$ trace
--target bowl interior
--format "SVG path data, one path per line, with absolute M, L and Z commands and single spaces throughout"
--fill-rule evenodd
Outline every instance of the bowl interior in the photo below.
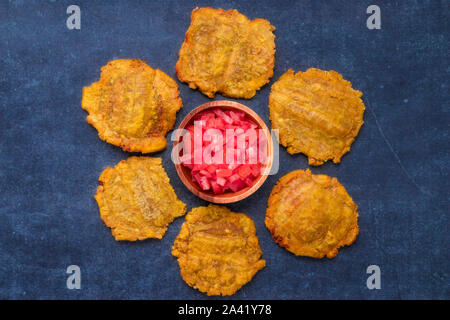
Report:
M 241 200 L 249 196 L 257 190 L 263 183 L 266 180 L 271 168 L 273 159 L 273 145 L 269 129 L 267 127 L 264 122 L 254 111 L 243 105 L 232 101 L 214 101 L 202 105 L 190 112 L 180 124 L 179 129 L 184 129 L 193 123 L 195 115 L 207 109 L 214 108 L 220 108 L 225 110 L 230 109 L 239 110 L 245 113 L 247 117 L 257 124 L 259 129 L 263 129 L 267 139 L 267 162 L 260 176 L 253 181 L 252 185 L 246 187 L 236 192 L 226 192 L 222 194 L 215 194 L 211 191 L 203 191 L 200 187 L 192 178 L 190 169 L 179 163 L 175 164 L 178 175 L 187 188 L 196 195 L 205 200 L 215 203 L 229 203 Z M 175 139 L 173 146 L 174 150 L 176 146 L 181 140 L 181 136 L 179 134 Z M 173 157 L 178 157 L 179 155 L 173 153 Z

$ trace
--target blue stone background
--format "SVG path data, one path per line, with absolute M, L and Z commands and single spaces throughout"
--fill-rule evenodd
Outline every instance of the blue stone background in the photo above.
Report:
M 2 1 L 0 9 L 0 299 L 213 299 L 186 285 L 180 276 L 178 265 L 169 250 L 185 218 L 176 219 L 162 240 L 148 240 L 136 243 L 116 242 L 101 220 L 94 197 L 102 170 L 131 155 L 100 140 L 95 129 L 85 122 L 86 113 L 80 107 L 82 88 L 97 80 L 101 66 L 116 58 L 138 58 L 176 78 L 174 69 L 193 8 L 206 6 L 237 9 L 250 18 L 266 18 L 276 27 L 276 61 L 273 79 L 252 99 L 239 101 L 256 111 L 269 125 L 267 105 L 271 84 L 290 68 L 303 71 L 310 67 L 336 70 L 362 92 L 366 109 L 363 126 L 349 153 L 337 165 L 330 163 L 310 169 L 314 172 L 336 176 L 359 206 L 360 235 L 352 246 L 341 249 L 336 258 L 318 260 L 294 255 L 276 245 L 263 223 L 268 195 L 277 180 L 291 170 L 308 168 L 305 155 L 291 156 L 280 146 L 281 167 L 277 175 L 270 177 L 260 190 L 244 201 L 228 206 L 234 211 L 247 213 L 254 221 L 267 266 L 231 298 L 236 299 L 449 299 L 449 139 L 448 134 L 449 112 L 449 1 L 157 1 Z M 170 158 L 171 142 L 167 149 L 154 155 L 163 158 L 164 166 L 178 195 L 190 209 L 207 203 L 192 195 L 180 182 Z M 176 125 L 195 107 L 211 99 L 179 82 L 184 108 L 179 112 Z M 66 267 L 73 264 L 81 266 L 82 290 L 67 290 L 66 285 Z M 368 30 L 366 8 L 373 3 L 381 7 L 382 30 Z M 373 263 L 381 267 L 382 290 L 368 290 L 366 268 Z M 71 3 L 81 6 L 81 30 L 68 30 L 66 9 Z

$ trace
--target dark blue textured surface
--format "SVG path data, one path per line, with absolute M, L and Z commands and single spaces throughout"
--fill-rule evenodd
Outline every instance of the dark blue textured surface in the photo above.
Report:
M 86 113 L 80 107 L 82 88 L 98 79 L 100 67 L 115 58 L 139 58 L 175 77 L 174 66 L 190 20 L 190 11 L 197 6 L 235 8 L 250 18 L 267 18 L 276 28 L 276 63 L 273 79 L 252 100 L 240 101 L 259 113 L 268 124 L 268 98 L 271 84 L 289 68 L 303 71 L 310 67 L 338 71 L 362 92 L 366 108 L 363 127 L 351 150 L 338 165 L 328 163 L 311 171 L 338 177 L 360 208 L 360 236 L 352 246 L 342 249 L 336 258 L 319 260 L 294 256 L 274 243 L 263 223 L 267 199 L 276 180 L 289 171 L 308 167 L 304 155 L 290 156 L 280 147 L 281 172 L 269 178 L 260 190 L 247 200 L 228 206 L 233 210 L 249 214 L 254 219 L 267 267 L 231 298 L 253 299 L 374 299 L 449 298 L 449 139 L 448 135 L 449 107 L 448 82 L 449 1 L 444 1 L 182 1 L 2 1 L 0 5 L 0 291 L 0 298 L 65 299 L 97 298 L 200 299 L 207 297 L 186 285 L 181 279 L 177 263 L 169 251 L 184 219 L 180 217 L 171 225 L 163 239 L 131 243 L 116 242 L 100 219 L 94 196 L 101 170 L 130 155 L 100 140 L 95 129 L 85 122 Z M 170 160 L 170 146 L 159 154 L 178 195 L 190 208 L 206 204 L 192 195 L 181 183 Z M 177 124 L 194 107 L 211 99 L 179 82 L 184 108 L 178 113 Z M 372 264 L 380 265 L 382 273 L 382 290 L 366 289 L 366 267 Z M 82 290 L 66 289 L 66 267 L 72 264 L 80 265 L 82 274 Z M 67 30 L 66 25 L 66 7 L 78 3 L 82 13 L 81 30 Z M 366 9 L 371 3 L 381 6 L 382 30 L 368 30 Z

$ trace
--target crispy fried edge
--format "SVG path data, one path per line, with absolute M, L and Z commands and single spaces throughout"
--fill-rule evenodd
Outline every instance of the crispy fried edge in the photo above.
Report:
M 174 102 L 175 121 L 171 124 L 168 125 L 167 130 L 161 131 L 161 135 L 155 136 L 151 136 L 144 138 L 130 138 L 119 135 L 116 131 L 113 135 L 107 133 L 109 130 L 107 126 L 103 124 L 103 121 L 97 121 L 90 115 L 91 109 L 86 101 L 87 97 L 85 91 L 92 87 L 92 85 L 101 81 L 101 74 L 98 81 L 93 83 L 87 87 L 83 87 L 83 92 L 81 106 L 83 109 L 89 113 L 85 120 L 92 126 L 97 129 L 99 138 L 109 143 L 122 148 L 124 150 L 122 151 L 148 153 L 161 151 L 167 147 L 167 142 L 164 136 L 174 127 L 176 120 L 176 113 L 183 107 L 181 98 L 179 94 L 178 86 L 175 80 L 159 69 L 154 69 L 145 62 L 139 59 L 119 59 L 110 61 L 100 69 L 104 68 L 109 64 L 113 64 L 125 61 L 138 61 L 145 64 L 146 66 L 155 71 L 156 74 L 160 73 L 161 76 L 167 80 L 171 81 L 175 84 L 171 94 L 175 97 Z
M 268 83 L 273 76 L 273 71 L 275 63 L 275 55 L 276 51 L 275 46 L 275 34 L 274 36 L 272 57 L 271 62 L 268 66 L 269 69 L 266 75 L 266 81 L 259 86 L 255 86 L 250 94 L 235 95 L 224 92 L 219 89 L 215 88 L 215 91 L 204 91 L 200 89 L 196 81 L 190 81 L 184 78 L 182 74 L 183 66 L 181 60 L 182 51 L 186 50 L 190 50 L 191 42 L 190 32 L 192 27 L 192 23 L 195 14 L 199 11 L 212 11 L 221 15 L 232 17 L 236 13 L 242 16 L 250 24 L 257 22 L 263 22 L 268 24 L 269 29 L 273 32 L 275 28 L 268 20 L 259 18 L 251 20 L 245 15 L 234 9 L 224 10 L 220 8 L 216 9 L 210 7 L 202 8 L 196 7 L 191 14 L 191 22 L 185 35 L 185 39 L 179 51 L 179 58 L 175 67 L 175 71 L 179 80 L 188 84 L 191 89 L 199 89 L 199 91 L 210 98 L 214 98 L 215 94 L 218 92 L 226 97 L 235 98 L 251 99 L 264 85 Z
M 266 210 L 265 224 L 267 228 L 271 233 L 273 239 L 278 245 L 285 248 L 289 251 L 298 256 L 306 256 L 314 258 L 322 258 L 326 255 L 330 259 L 335 257 L 338 253 L 338 249 L 344 246 L 348 246 L 355 242 L 359 233 L 358 218 L 359 216 L 358 211 L 358 207 L 350 196 L 346 191 L 344 186 L 338 182 L 336 178 L 325 175 L 329 180 L 329 184 L 336 184 L 339 188 L 343 188 L 349 198 L 355 205 L 354 212 L 356 216 L 356 225 L 348 232 L 347 237 L 339 242 L 333 249 L 328 252 L 322 252 L 315 254 L 308 255 L 296 252 L 291 248 L 288 241 L 281 236 L 277 234 L 276 225 L 275 226 L 274 215 L 277 213 L 271 205 L 275 206 L 278 201 L 282 201 L 279 198 L 279 194 L 284 187 L 289 184 L 289 182 L 298 177 L 305 175 L 312 176 L 311 171 L 308 169 L 305 171 L 301 170 L 292 171 L 280 178 L 270 194 L 268 201 L 268 206 Z
M 119 161 L 113 168 L 109 167 L 105 168 L 98 178 L 99 184 L 97 188 L 96 194 L 94 197 L 98 205 L 100 213 L 100 217 L 107 227 L 111 229 L 111 232 L 116 241 L 131 241 L 144 240 L 150 238 L 162 239 L 165 233 L 165 232 L 159 237 L 130 237 L 120 236 L 114 232 L 115 226 L 113 227 L 108 225 L 104 218 L 103 209 L 105 207 L 104 190 L 105 190 L 104 183 L 108 176 L 118 165 L 126 163 L 131 159 L 137 159 L 142 158 L 137 156 L 132 156 L 125 160 Z M 162 159 L 158 157 L 145 157 L 146 159 L 150 159 L 154 161 L 156 166 L 160 166 L 166 175 L 168 177 L 162 165 Z M 184 209 L 180 215 L 175 216 L 173 220 L 178 217 L 183 216 L 186 212 L 186 205 L 177 197 L 177 201 L 184 205 Z M 167 186 L 176 194 L 170 182 L 170 177 Z
M 192 212 L 194 209 L 205 208 L 220 208 L 220 210 L 224 212 L 246 217 L 251 223 L 251 229 L 248 236 L 253 236 L 260 252 L 260 256 L 253 274 L 246 282 L 239 286 L 235 286 L 224 289 L 219 289 L 211 287 L 207 289 L 201 288 L 196 285 L 196 281 L 183 272 L 179 263 L 181 277 L 189 286 L 202 292 L 207 294 L 209 296 L 215 295 L 220 296 L 231 296 L 252 280 L 257 273 L 265 267 L 266 261 L 262 257 L 263 254 L 256 231 L 256 227 L 253 220 L 247 215 L 243 213 L 237 213 L 224 206 L 210 204 L 207 206 L 201 206 L 193 209 L 186 215 L 186 219 L 181 228 L 180 232 L 176 238 L 172 247 L 172 255 L 178 259 L 181 251 L 180 247 L 184 247 L 183 242 L 188 242 L 190 237 L 189 223 L 195 223 L 190 221 L 192 216 Z
M 314 166 L 318 166 L 322 165 L 325 161 L 332 160 L 335 164 L 339 163 L 343 155 L 350 151 L 351 146 L 355 140 L 358 135 L 361 128 L 364 123 L 363 116 L 361 119 L 357 119 L 357 124 L 348 135 L 345 139 L 346 145 L 339 154 L 333 154 L 333 157 L 324 159 L 319 158 L 315 158 L 309 155 L 309 152 L 301 151 L 294 151 L 292 146 L 290 146 L 286 140 L 280 131 L 279 140 L 282 145 L 287 148 L 287 152 L 292 155 L 294 154 L 301 153 L 305 154 L 308 158 L 308 164 Z M 361 95 L 359 98 L 360 103 L 363 109 L 363 114 L 364 116 L 365 107 L 364 103 L 361 98 L 362 94 L 362 92 L 353 88 L 351 82 L 344 79 L 342 75 L 337 72 L 333 70 L 327 71 L 315 68 L 310 68 L 303 72 L 299 71 L 295 74 L 294 70 L 290 69 L 283 74 L 277 81 L 272 84 L 271 91 L 274 90 L 274 86 L 281 80 L 284 80 L 285 77 L 293 77 L 291 78 L 301 77 L 303 73 L 305 73 L 309 71 L 314 72 L 323 72 L 332 74 L 335 77 L 349 85 L 349 86 L 356 94 L 360 93 Z M 275 129 L 281 129 L 274 125 L 274 121 L 273 108 L 271 99 L 269 94 L 269 119 L 271 120 L 272 128 Z

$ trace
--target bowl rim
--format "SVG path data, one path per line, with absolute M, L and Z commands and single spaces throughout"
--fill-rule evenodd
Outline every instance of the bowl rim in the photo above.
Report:
M 185 129 L 187 125 L 191 122 L 195 115 L 207 109 L 224 107 L 222 108 L 236 109 L 242 111 L 251 118 L 256 121 L 258 128 L 262 129 L 266 135 L 267 139 L 267 154 L 268 162 L 260 176 L 254 181 L 252 185 L 235 192 L 228 192 L 218 195 L 213 194 L 211 190 L 206 192 L 199 188 L 192 179 L 192 177 L 187 175 L 186 172 L 181 163 L 174 163 L 178 176 L 185 186 L 194 194 L 204 200 L 214 203 L 223 204 L 236 202 L 244 199 L 250 196 L 260 188 L 267 178 L 273 165 L 273 151 L 274 147 L 270 132 L 266 124 L 257 113 L 248 107 L 238 102 L 227 100 L 218 100 L 216 101 L 211 101 L 198 106 L 188 113 L 179 125 L 177 129 Z M 175 154 L 176 147 L 180 142 L 180 130 L 176 130 L 172 148 L 172 158 L 180 156 Z

